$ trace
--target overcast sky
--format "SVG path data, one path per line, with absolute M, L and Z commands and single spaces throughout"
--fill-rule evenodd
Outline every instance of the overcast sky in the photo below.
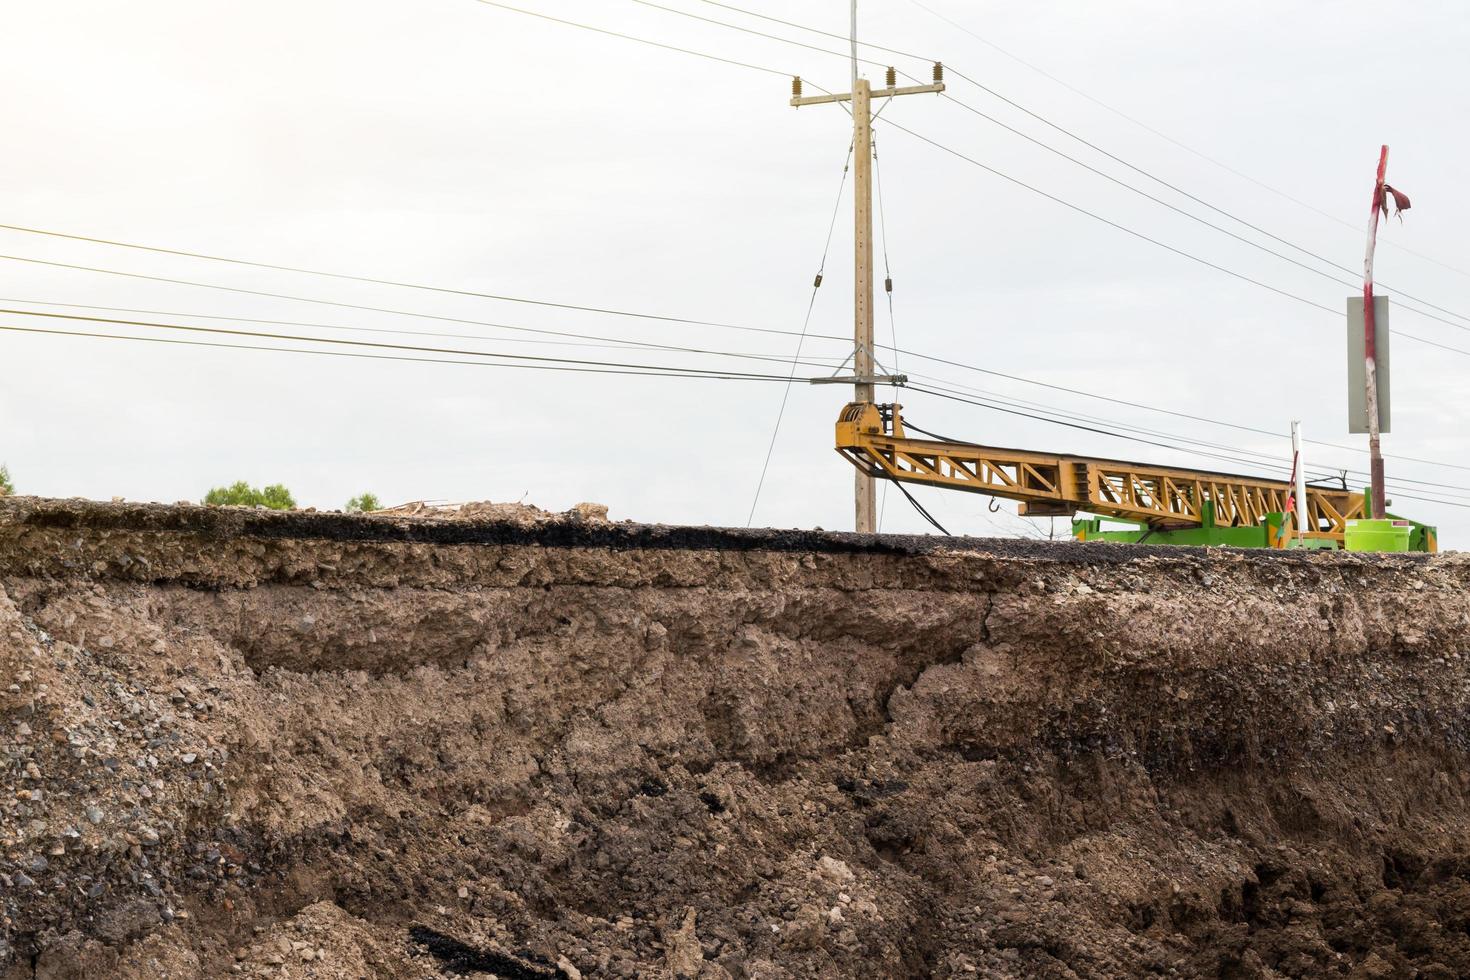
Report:
M 2 7 L 0 223 L 466 290 L 779 330 L 800 330 L 836 198 L 851 120 L 834 106 L 791 110 L 787 79 L 581 31 L 467 0 L 258 0 L 254 2 L 54 0 Z M 287 483 L 302 504 L 332 509 L 365 489 L 386 500 L 523 500 L 553 509 L 599 500 L 619 519 L 745 525 L 783 391 L 778 383 L 613 377 L 0 333 L 0 452 L 22 493 L 174 501 L 237 479 Z M 1470 314 L 1465 65 L 1470 26 L 1462 3 L 1287 2 L 982 4 L 924 0 L 993 47 L 906 0 L 870 0 L 861 11 L 864 38 L 945 62 L 1011 100 L 1224 210 L 1348 268 L 1359 269 L 1377 147 L 1391 144 L 1390 181 L 1413 197 L 1413 210 L 1384 226 L 1379 280 L 1457 314 Z M 1345 318 L 1220 273 L 1033 194 L 884 124 L 891 121 L 1166 244 L 1337 311 L 1352 290 L 1203 227 L 1064 161 L 946 100 L 925 96 L 894 101 L 877 125 L 898 346 L 980 368 L 1281 433 L 1273 439 L 900 356 L 898 369 L 1081 415 L 1289 459 L 1288 422 L 1302 418 L 1310 438 L 1360 446 L 1346 431 Z M 0 231 L 0 253 L 437 316 L 789 359 L 794 338 L 381 287 Z M 207 315 L 494 337 L 488 341 L 336 332 L 336 337 L 782 374 L 783 362 L 528 343 L 535 335 L 0 260 L 4 307 L 57 310 L 66 303 L 170 312 L 140 319 L 197 324 Z M 1393 423 L 1387 453 L 1454 463 L 1458 470 L 1389 458 L 1388 477 L 1470 488 L 1468 357 L 1396 336 L 1393 347 Z M 832 450 L 832 425 L 849 389 L 794 385 L 755 523 L 850 528 L 852 471 Z M 846 88 L 846 61 L 620 0 L 520 0 L 521 7 L 804 76 L 827 88 Z M 925 429 L 996 445 L 1238 469 L 1232 465 L 908 392 L 906 413 Z M 954 98 L 1317 269 L 1320 263 L 1153 184 L 951 74 Z M 814 334 L 851 335 L 851 230 L 848 194 L 810 326 Z M 1012 504 L 990 514 L 983 497 L 918 491 L 952 532 L 1025 534 Z M 742 0 L 737 5 L 841 34 L 848 28 L 844 0 Z M 1439 525 L 1449 548 L 1470 540 L 1470 510 L 1395 495 L 1397 512 Z M 1395 307 L 1395 329 L 1470 351 L 1470 319 L 1439 323 Z M 662 0 L 668 6 L 836 49 L 843 45 L 694 0 Z M 169 332 L 3 315 L 0 325 L 170 337 Z M 924 529 L 901 497 L 889 495 L 884 530 Z M 1365 455 L 1314 448 L 1317 467 L 1366 469 Z M 1416 485 L 1418 494 L 1470 502 L 1470 491 Z M 842 358 L 842 343 L 816 340 L 807 355 Z M 1071 89 L 1147 124 L 1163 139 Z

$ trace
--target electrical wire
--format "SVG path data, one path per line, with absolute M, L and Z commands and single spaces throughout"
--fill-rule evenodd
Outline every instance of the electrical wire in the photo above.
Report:
M 622 369 L 677 370 L 695 375 L 718 374 L 723 377 L 743 377 L 760 380 L 784 380 L 780 375 L 766 375 L 749 372 L 719 371 L 715 372 L 696 368 L 676 368 L 664 365 L 600 361 L 463 349 L 430 347 L 244 330 L 107 318 L 0 308 L 0 314 L 154 329 L 292 342 L 449 355 L 492 358 L 530 362 L 587 365 Z
M 1362 270 L 1349 267 L 1273 233 L 1180 187 L 1078 135 L 965 74 L 949 65 L 950 73 L 1043 124 L 1174 192 L 1249 229 L 1351 276 L 1359 276 Z M 1159 199 L 1031 136 L 946 93 L 942 93 L 943 98 L 992 123 L 1097 175 L 1206 226 L 1337 283 L 1355 287 L 1360 283 L 1353 280 L 1344 281 L 1213 224 L 1187 211 Z M 1469 321 L 1470 316 L 1437 305 L 1385 283 L 1379 283 L 1382 289 L 1450 316 Z M 1470 331 L 1470 327 L 1433 316 L 1429 317 L 1462 330 Z M 1423 311 L 1412 311 L 1427 316 Z
M 0 224 L 1 230 L 233 265 L 456 296 L 678 324 L 771 333 L 791 333 L 716 322 L 482 292 L 242 259 L 205 253 L 8 224 Z M 303 302 L 322 302 L 300 297 L 242 289 L 222 285 L 170 279 L 1 254 L 0 259 L 44 265 L 230 291 Z M 349 307 L 380 312 L 400 312 L 367 307 Z M 338 307 L 345 304 L 327 303 Z
M 308 321 L 282 320 L 189 312 L 168 311 L 10 298 L 0 298 L 0 302 L 158 316 L 195 320 L 215 320 L 273 326 L 282 326 L 385 335 L 576 347 L 610 350 L 653 350 L 772 362 L 785 364 L 790 362 L 790 357 L 684 346 L 541 329 L 505 324 L 484 324 L 511 330 L 605 341 L 607 343 L 588 343 L 542 340 L 514 337 L 493 337 L 488 335 L 349 326 Z M 814 359 L 801 361 L 805 365 L 825 369 L 838 363 L 843 359 L 827 356 L 808 355 Z M 479 324 L 484 321 L 465 321 Z M 416 317 L 422 314 L 404 314 Z
M 461 360 L 438 358 L 422 358 L 397 355 L 379 355 L 351 352 L 274 347 L 152 337 L 139 337 L 96 332 L 70 331 L 0 324 L 0 332 L 136 342 L 177 346 L 253 351 L 426 364 L 441 364 L 480 367 L 642 377 L 688 378 L 706 380 L 755 381 L 784 381 L 780 376 L 704 374 L 689 373 L 681 369 L 645 371 L 605 368 Z
M 789 78 L 790 73 L 762 66 L 710 54 L 691 49 L 652 40 L 520 8 L 492 0 L 474 0 L 484 5 L 592 32 L 622 39 L 666 50 L 702 58 L 712 61 Z
M 1294 204 L 1355 232 L 1360 232 L 1361 228 L 1353 223 L 1301 200 L 1180 141 L 1076 87 L 1004 48 L 917 0 L 909 0 L 912 4 L 1019 64 L 1141 129 L 1240 179 L 1248 182 Z M 1469 278 L 1470 272 L 1444 262 L 1395 242 L 1384 242 L 1389 246 Z
M 48 267 L 102 274 L 118 277 L 185 286 L 361 311 L 538 333 L 554 333 L 558 332 L 493 322 L 422 313 L 414 311 L 349 303 L 201 281 L 180 279 L 14 255 L 0 255 L 0 259 Z M 640 314 L 630 312 L 561 305 L 562 308 L 666 322 L 781 336 L 797 336 L 795 331 Z M 810 335 L 815 338 L 838 341 L 848 340 L 835 335 Z M 331 275 L 326 273 L 307 273 Z
M 1297 244 L 1210 202 L 1105 149 L 971 77 L 952 65 L 947 65 L 950 73 L 1034 119 L 1112 160 L 1209 209 L 1256 232 L 1340 271 L 1356 276 L 1358 271 Z M 1346 281 L 1219 226 L 1104 172 L 946 93 L 941 93 L 945 99 L 994 124 L 1113 183 L 1183 216 L 1243 243 L 1341 285 L 1356 287 L 1355 280 Z M 839 57 L 848 58 L 847 54 L 712 19 L 645 0 L 630 0 L 635 3 L 722 27 Z M 700 0 L 712 5 L 827 37 L 845 40 L 841 35 L 711 0 Z M 1440 306 L 1386 283 L 1380 283 L 1384 290 L 1452 317 L 1470 321 L 1470 316 Z M 1468 326 L 1404 305 L 1405 310 L 1470 333 Z M 858 41 L 862 45 L 919 60 L 929 60 L 915 54 Z M 882 66 L 881 62 L 858 58 L 860 64 Z
M 759 31 L 656 3 L 651 0 L 630 0 L 631 3 L 728 29 L 783 43 L 819 53 L 837 56 L 846 61 L 852 61 L 852 54 L 819 47 L 791 39 Z M 886 67 L 880 62 L 859 58 L 858 62 L 863 65 Z
M 2 226 L 13 230 L 64 238 L 145 250 L 167 254 L 172 254 L 258 267 L 367 282 L 390 285 L 492 299 L 500 299 L 513 302 L 520 302 L 622 316 L 629 316 L 647 319 L 707 326 L 725 329 L 744 330 L 761 333 L 792 335 L 798 335 L 793 331 L 786 331 L 682 318 L 669 317 L 618 310 L 526 299 L 519 297 L 500 296 L 495 294 L 477 293 L 465 290 L 455 290 L 418 284 L 397 282 L 390 280 L 340 274 L 288 266 L 234 259 L 200 253 L 120 242 L 105 239 L 40 230 L 11 225 Z M 182 280 L 168 279 L 112 270 L 50 262 L 15 256 L 0 256 L 15 261 L 31 262 L 46 265 L 145 279 L 233 291 L 303 302 L 318 303 L 346 308 L 382 312 L 391 314 L 470 323 L 515 330 L 532 330 L 527 328 L 446 317 L 434 317 L 429 315 L 405 311 L 338 303 L 311 298 L 252 290 L 247 290 L 215 284 L 193 282 Z M 1200 417 L 1116 398 L 1050 384 L 1032 379 L 989 370 L 943 358 L 939 358 L 913 351 L 904 351 L 907 355 L 942 363 L 954 365 L 966 369 L 995 375 L 1024 383 L 1065 391 L 1086 397 L 1104 400 L 1161 413 L 1241 430 L 1276 435 L 1262 430 L 1214 419 Z M 1387 458 L 1470 471 L 1470 467 L 1456 465 L 1435 460 L 1395 455 L 1391 455 Z M 1404 335 L 1411 339 L 1452 352 L 1467 353 L 1462 350 L 1410 335 Z M 1323 445 L 1352 452 L 1361 452 L 1357 449 L 1310 439 L 1311 444 Z M 808 335 L 813 338 L 836 341 L 842 341 L 846 338 L 829 335 Z M 600 33 L 610 33 L 616 36 L 640 41 L 645 40 L 610 32 L 606 32 L 593 28 Z M 900 350 L 895 342 L 891 349 L 897 354 Z M 531 13 L 513 8 L 505 7 L 518 12 Z M 611 340 L 614 344 L 621 342 L 610 338 L 599 338 Z M 582 27 L 587 26 L 566 22 L 574 26 Z M 906 54 L 893 49 L 885 49 L 901 54 Z M 534 331 L 532 332 L 556 333 L 552 331 Z M 920 58 L 916 55 L 905 55 L 909 57 Z M 492 6 L 506 6 L 492 3 Z M 479 2 L 488 2 L 488 0 L 479 0 Z M 816 30 L 811 28 L 803 28 L 809 30 Z
M 383 307 L 345 303 L 332 300 L 230 286 L 223 284 L 156 276 L 111 269 L 1 254 L 0 259 L 40 265 L 277 299 L 442 322 L 449 322 L 544 335 L 622 342 L 602 335 L 568 332 Z M 1280 435 L 1271 431 L 1092 392 L 986 368 L 914 350 L 894 346 L 887 348 L 893 353 L 1034 386 L 1231 429 L 1273 436 Z M 802 336 L 796 331 L 642 313 L 557 303 L 555 308 L 607 313 L 613 315 L 762 334 L 796 337 Z M 118 242 L 98 238 L 37 230 L 41 234 L 244 265 L 251 265 L 336 278 L 337 274 L 214 256 L 180 250 Z M 1470 472 L 1470 466 L 1398 454 L 1386 454 L 1385 458 Z M 850 344 L 850 338 L 807 332 L 806 338 Z M 705 349 L 649 344 L 651 349 L 667 349 L 691 353 L 708 353 Z M 1357 448 L 1310 439 L 1308 443 L 1360 454 Z M 282 325 L 327 327 L 295 321 L 256 321 Z M 136 311 L 125 308 L 101 307 L 107 310 L 165 315 L 154 311 Z M 421 331 L 392 331 L 407 335 L 438 336 Z M 342 276 L 351 279 L 393 284 L 390 280 L 371 280 L 366 277 Z M 440 289 L 404 283 L 411 288 Z M 51 305 L 83 306 L 79 304 L 46 304 Z M 213 319 L 235 319 L 201 315 Z
M 1158 240 L 1018 179 L 994 168 L 972 157 L 890 120 L 889 125 L 933 147 L 956 157 L 1008 182 L 1139 239 L 1238 279 L 1296 301 L 1336 315 L 1338 311 L 1309 299 L 1260 281 Z
M 602 314 L 761 333 L 791 334 L 786 331 L 625 311 L 502 296 L 297 268 L 106 240 L 0 224 L 0 229 L 21 231 L 148 251 L 180 255 L 221 262 L 357 281 Z M 1010 176 L 960 152 L 896 123 L 891 124 L 899 130 L 1001 178 L 1142 240 L 1233 277 L 1338 316 L 1340 311 L 1243 274 L 1148 236 Z M 350 304 L 219 284 L 177 279 L 21 256 L 0 254 L 0 260 L 12 261 L 180 285 L 186 285 L 265 297 L 373 312 L 451 320 L 512 329 L 525 329 L 498 324 L 462 320 L 357 304 Z M 1449 352 L 1470 356 L 1470 350 L 1453 347 L 1393 328 L 1393 333 L 1414 341 Z M 844 339 L 826 334 L 822 339 Z
M 1180 451 L 1225 462 L 1255 464 L 1234 457 L 1192 450 L 1169 443 L 1127 434 L 1092 425 L 1055 419 L 1018 409 L 967 397 L 924 386 L 909 385 L 909 390 L 1016 416 L 1117 439 L 1149 445 L 1174 451 Z M 944 441 L 973 446 L 978 444 L 964 440 L 946 439 L 911 424 L 906 418 L 904 426 Z M 1217 475 L 1241 477 L 1266 480 L 1271 478 L 1213 470 Z
M 1355 290 L 1361 284 L 1315 267 L 1230 230 L 1162 199 L 1062 151 L 946 93 L 940 93 L 944 99 L 1001 128 L 1097 176 L 1190 220 L 1315 275 Z M 1351 269 L 1294 244 L 1197 197 L 1058 127 L 1054 127 L 1114 160 L 1155 180 L 1174 191 L 1254 230 L 1331 266 L 1352 273 Z M 1395 292 L 1400 298 L 1423 304 L 1452 316 L 1470 318 L 1398 290 L 1386 284 L 1380 284 L 1384 290 Z M 1402 309 L 1470 333 L 1470 327 L 1401 303 Z M 995 96 L 1052 126 L 1048 121 L 1000 95 Z M 988 92 L 995 93 L 979 83 L 972 83 Z M 954 75 L 965 78 L 958 70 L 950 69 Z
M 775 23 L 845 42 L 851 41 L 849 36 L 823 30 L 747 9 L 713 0 L 698 0 L 703 3 L 767 21 Z M 910 53 L 858 39 L 857 45 L 930 63 L 938 60 Z M 861 63 L 872 65 L 881 63 L 869 61 Z
M 0 255 L 0 259 L 44 266 L 319 305 L 435 321 L 465 324 L 519 332 L 621 343 L 617 338 L 432 314 L 238 287 L 18 256 Z M 1279 434 L 1266 430 L 1105 395 L 986 368 L 894 345 L 888 348 L 893 353 L 1057 391 L 1236 430 L 1274 436 Z M 359 277 L 185 251 L 35 229 L 20 229 L 48 235 L 142 250 L 331 277 L 395 285 L 393 281 Z M 525 301 L 558 308 L 761 334 L 796 337 L 802 336 L 796 331 L 559 303 Z M 1385 458 L 1468 471 L 1470 466 L 1398 454 L 1386 454 Z M 1309 444 L 1361 454 L 1358 448 L 1308 439 Z M 706 349 L 649 344 L 651 349 L 668 349 L 691 353 L 707 353 Z M 850 338 L 807 332 L 806 338 L 849 343 Z M 296 326 L 329 326 L 291 321 L 254 321 Z M 402 283 L 406 287 L 439 291 L 441 287 Z M 421 331 L 392 331 L 408 335 L 438 336 Z M 138 312 L 124 308 L 101 307 L 112 311 Z M 493 299 L 489 294 L 469 294 Z M 77 306 L 82 304 L 47 304 Z M 155 311 L 141 311 L 162 316 Z
M 933 386 L 949 393 L 968 395 L 984 399 L 987 403 L 1031 409 L 1066 419 L 1107 425 L 1117 430 L 1161 438 L 1231 454 L 1227 456 L 1176 446 L 1181 451 L 1251 466 L 1261 466 L 1290 473 L 1290 467 L 1278 461 L 1278 455 L 1203 440 L 1193 437 L 1135 426 L 1115 420 L 1071 413 L 1045 404 L 1009 398 L 990 392 L 920 375 L 911 375 L 911 380 L 929 380 Z M 1396 489 L 1408 484 L 1449 492 L 1456 496 L 1470 494 L 1470 487 L 1399 477 L 1390 479 L 1389 484 Z M 1319 463 L 1309 467 L 1310 478 L 1317 481 L 1335 479 L 1342 473 L 1368 477 L 1367 471 Z M 1280 434 L 1266 433 L 1278 438 Z
M 1213 454 L 1195 452 L 1177 446 L 1111 431 L 1100 427 L 1051 419 L 1026 412 L 921 386 L 910 385 L 909 390 L 1012 415 L 1024 417 L 1065 427 L 1129 441 L 1143 443 L 1177 451 L 1193 452 L 1197 455 L 1208 456 Z M 1470 509 L 1470 503 L 1459 503 L 1434 497 L 1427 497 L 1396 491 L 1398 495 L 1408 499 Z M 922 429 L 905 420 L 905 427 L 945 441 L 968 445 L 977 445 L 963 440 L 949 440 Z M 1221 472 L 1215 475 L 1238 477 L 1250 475 Z M 1216 456 L 1221 459 L 1230 459 Z
M 844 39 L 842 36 L 822 31 L 802 25 L 796 24 L 793 22 L 787 21 L 761 14 L 728 4 L 719 3 L 715 3 L 712 5 L 723 7 L 732 10 L 741 12 L 751 16 L 758 17 L 766 20 L 775 22 L 805 30 L 811 31 L 816 33 L 839 39 Z M 1470 352 L 1464 351 L 1460 349 L 1450 347 L 1412 335 L 1404 334 L 1399 331 L 1393 331 L 1399 333 L 1409 339 L 1418 341 L 1419 342 L 1451 352 L 1466 354 L 1470 354 Z M 1313 303 L 1313 302 L 1286 292 L 1264 284 L 1260 284 L 1266 288 L 1283 294 L 1299 300 L 1300 301 L 1309 303 L 1309 304 L 1333 313 L 1335 316 L 1335 311 L 1332 311 L 1331 308 L 1325 307 L 1320 304 Z M 931 59 L 923 58 L 920 56 L 890 48 L 883 48 L 880 46 L 868 44 L 867 42 L 858 41 L 857 43 L 880 49 L 903 56 L 927 61 Z M 980 35 L 975 35 L 967 29 L 949 20 L 929 9 L 921 4 L 917 4 L 917 0 L 915 0 L 916 4 L 917 5 L 934 15 L 940 17 L 940 19 L 945 20 L 953 26 L 973 35 L 978 39 L 985 43 L 989 44 L 992 43 L 978 36 Z M 1410 460 L 1410 461 L 1421 462 L 1431 465 L 1435 465 L 1444 466 L 1449 468 L 1464 469 L 1470 470 L 1470 467 L 1458 466 L 1454 464 L 1449 464 L 1438 461 L 1415 459 L 1411 457 L 1398 457 L 1400 458 Z M 1051 195 L 1047 195 L 1043 192 L 1022 183 L 1021 185 L 1022 186 L 1033 190 L 1061 203 L 1067 204 L 1070 207 L 1088 214 L 1108 223 L 1113 224 L 1106 219 L 1099 216 L 1094 215 L 1067 202 L 1064 202 L 1057 198 L 1052 197 Z M 1256 281 L 1250 279 L 1247 277 L 1240 276 L 1238 273 L 1234 273 L 1206 261 L 1192 256 L 1187 256 L 1197 261 L 1203 262 L 1206 264 L 1226 272 L 1231 275 L 1237 276 L 1239 278 L 1245 278 L 1246 280 L 1254 283 Z M 740 28 L 736 25 L 732 25 L 722 22 L 713 21 L 712 19 L 704 18 L 700 18 L 727 28 L 745 31 L 749 33 L 754 33 L 758 34 L 762 32 L 758 32 L 748 31 L 748 29 Z M 1178 251 L 1169 246 L 1163 244 L 1140 234 L 1127 229 L 1121 229 L 1129 232 L 1130 234 L 1134 234 L 1162 247 L 1174 251 Z M 940 145 L 924 137 L 919 136 L 911 131 L 905 129 L 904 131 L 909 133 L 911 136 L 915 136 L 926 141 L 935 144 L 933 145 L 939 146 Z M 965 75 L 961 74 L 958 76 L 973 84 L 979 85 L 979 83 Z M 1014 179 L 993 170 L 991 172 L 995 173 L 999 176 L 1005 177 L 1005 179 L 1012 180 L 1013 182 L 1020 183 L 1019 181 L 1014 181 Z M 958 153 L 945 147 L 940 147 L 947 151 L 963 157 L 963 155 Z M 981 164 L 977 161 L 971 160 L 971 162 L 978 166 L 984 167 L 985 165 Z M 836 54 L 840 56 L 844 56 L 839 52 L 833 52 L 827 51 L 824 53 Z M 1134 122 L 1139 125 L 1144 125 L 1126 116 L 1124 118 L 1129 118 L 1129 121 Z M 864 60 L 863 63 L 868 64 L 877 64 L 875 62 Z M 790 43 L 801 43 L 799 42 L 789 42 L 789 39 L 782 39 L 776 38 L 779 40 L 784 40 Z M 1009 57 L 1015 57 L 1007 52 L 1001 51 Z M 1031 67 L 1033 70 L 1042 71 L 1028 64 L 1027 67 Z M 1275 193 L 1282 193 L 1268 187 L 1267 189 L 1271 190 Z M 1223 164 L 1218 164 L 1218 161 L 1210 161 L 1217 164 L 1217 165 L 1224 166 Z M 1059 84 L 1066 85 L 1058 80 L 1053 78 L 1054 81 L 1058 81 Z M 1105 108 L 1109 108 L 1112 111 L 1117 112 L 1117 110 L 1113 110 L 1109 107 L 1104 105 Z M 704 0 L 704 2 L 713 2 L 713 0 Z M 895 343 L 894 348 L 896 353 L 897 346 Z M 697 15 L 692 15 L 686 14 L 686 16 L 695 16 Z M 991 168 L 986 167 L 985 169 L 990 170 Z M 572 25 L 575 26 L 585 26 L 583 25 Z M 481 0 L 481 2 L 486 2 L 486 0 Z M 1017 103 L 1017 108 L 1022 108 L 1018 105 Z M 1121 226 L 1114 225 L 1117 227 L 1121 228 Z M 1196 153 L 1199 151 L 1190 151 Z M 1187 255 L 1188 254 L 1187 253 L 1179 253 Z M 965 157 L 966 160 L 971 158 Z M 1169 413 L 1172 414 L 1180 414 L 1178 413 Z M 666 10 L 670 8 L 662 8 Z M 766 37 L 770 35 L 762 35 Z M 1041 72 L 1042 74 L 1046 74 L 1045 72 Z M 1022 110 L 1026 112 L 1030 110 Z M 1156 134 L 1161 136 L 1164 134 Z M 1429 306 L 1433 304 L 1425 304 Z M 1346 447 L 1338 447 L 1342 449 Z M 1355 452 L 1358 450 L 1350 450 Z M 903 126 L 898 128 L 903 129 Z M 682 12 L 675 11 L 675 12 L 682 13 Z M 907 77 L 912 78 L 912 76 L 908 76 Z M 1001 50 L 998 47 L 997 50 Z M 1025 64 L 1027 63 L 1023 62 L 1021 63 Z M 1088 98 L 1092 98 L 1089 95 Z M 1101 105 L 1104 103 L 1098 103 Z M 1167 139 L 1169 137 L 1163 137 Z M 1184 144 L 1178 144 L 1182 146 Z M 1295 203 L 1301 203 L 1300 201 Z M 1333 220 L 1339 220 L 1338 218 Z M 1228 167 L 1224 169 L 1229 169 Z M 1264 187 L 1265 185 L 1260 185 Z M 1184 147 L 1188 149 L 1190 148 Z
M 1282 433 L 1205 416 L 1163 408 L 1136 401 L 1106 395 L 977 366 L 912 350 L 904 349 L 903 353 L 909 357 L 950 366 L 980 374 L 1113 404 L 1238 431 L 1275 438 L 1281 437 Z M 1470 471 L 1470 466 L 1417 457 L 1385 453 L 1386 459 L 1459 470 Z M 1306 444 L 1360 454 L 1366 451 L 1356 447 L 1307 438 Z
M 818 271 L 815 277 L 802 329 L 791 364 L 791 370 L 784 387 L 777 415 L 747 519 L 747 528 L 752 526 L 779 433 L 809 325 L 813 314 L 815 302 L 822 282 L 849 172 L 854 147 L 850 144 L 843 168 Z
M 1000 171 L 970 156 L 890 120 L 889 125 L 927 144 L 964 161 L 1006 181 L 1141 240 L 1237 279 L 1338 317 L 1341 311 L 1246 275 L 1187 251 L 1170 245 L 1043 190 Z M 1470 356 L 1470 351 L 1446 345 L 1395 329 L 1390 331 L 1408 339 L 1454 353 Z

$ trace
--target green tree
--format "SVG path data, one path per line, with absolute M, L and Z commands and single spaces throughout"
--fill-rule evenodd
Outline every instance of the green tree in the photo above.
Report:
M 381 503 L 374 493 L 366 492 L 349 500 L 345 507 L 347 513 L 362 513 L 376 511 L 381 509 Z
M 261 503 L 269 509 L 278 510 L 290 510 L 296 508 L 296 502 L 290 491 L 283 484 L 276 484 L 265 487 L 261 494 Z
M 246 481 L 239 481 L 230 486 L 213 488 L 206 495 L 203 502 L 208 505 L 259 506 L 277 510 L 291 510 L 297 505 L 288 488 L 280 484 L 268 486 L 262 490 L 251 487 Z
M 15 491 L 8 469 L 5 465 L 0 464 L 0 496 L 12 495 Z

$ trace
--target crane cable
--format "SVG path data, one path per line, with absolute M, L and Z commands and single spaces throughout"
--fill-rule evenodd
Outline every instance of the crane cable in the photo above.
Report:
M 784 386 L 776 418 L 748 515 L 746 528 L 752 526 L 793 384 L 817 297 L 823 278 L 850 168 L 854 144 L 850 144 L 844 163 L 818 271 L 814 279 L 808 306 L 791 364 L 791 369 Z
M 885 473 L 886 480 L 896 486 L 921 517 L 945 536 L 952 536 L 950 532 L 928 511 L 898 479 Z

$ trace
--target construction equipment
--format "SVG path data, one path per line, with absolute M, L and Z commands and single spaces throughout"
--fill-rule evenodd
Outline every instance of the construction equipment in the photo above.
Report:
M 1019 502 L 1021 516 L 1072 518 L 1074 536 L 1080 540 L 1105 540 L 1137 543 L 1264 548 L 1342 549 L 1349 522 L 1369 516 L 1368 494 L 1312 485 L 1306 487 L 1307 527 L 1295 528 L 1292 482 L 1099 458 L 1015 450 L 940 439 L 908 438 L 899 406 L 854 402 L 843 408 L 836 425 L 836 449 L 860 471 L 879 479 L 978 493 Z M 1437 529 L 1411 521 L 1409 551 L 1437 552 Z M 1104 520 L 1132 525 L 1130 530 L 1103 530 Z

